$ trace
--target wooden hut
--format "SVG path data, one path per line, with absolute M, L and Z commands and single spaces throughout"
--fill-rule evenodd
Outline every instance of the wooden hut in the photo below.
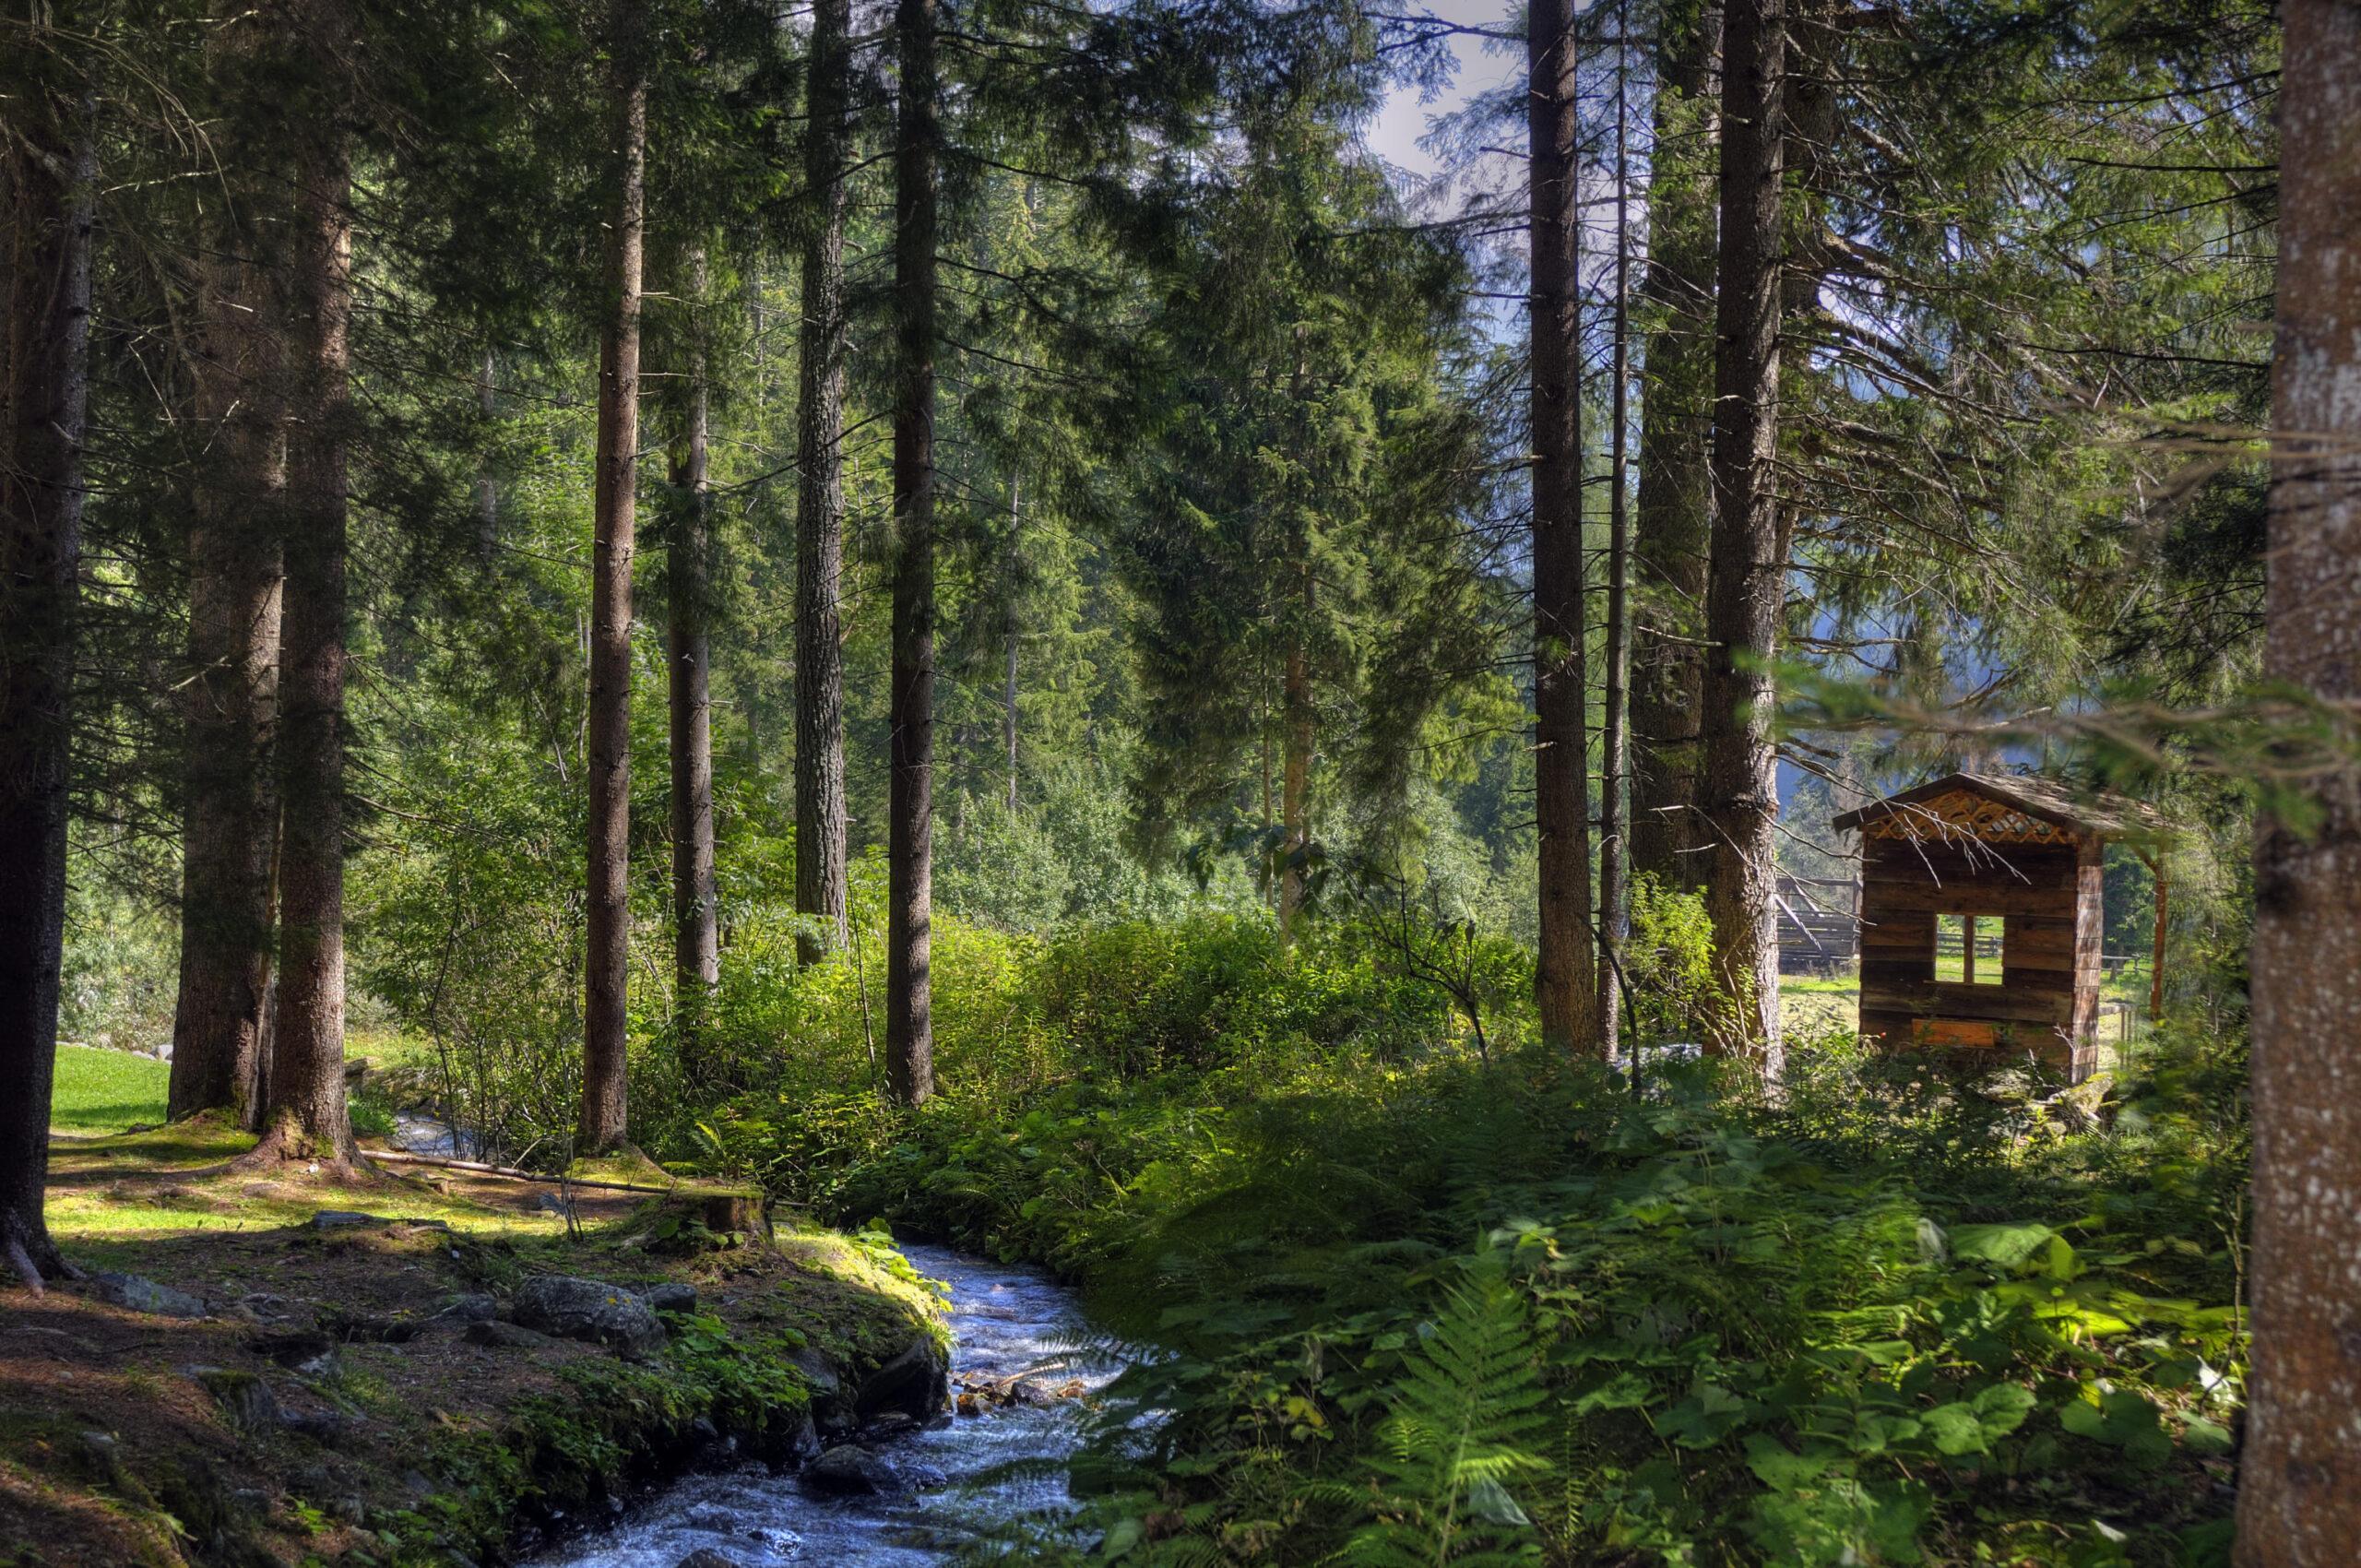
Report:
M 2078 795 L 2038 778 L 1957 773 L 1842 814 L 1833 824 L 1863 836 L 1859 1031 L 1895 1043 L 2037 1053 L 2079 1082 L 2094 1070 L 2103 958 L 2103 847 L 2112 837 L 2153 835 L 2156 821 L 2146 808 L 2117 797 Z

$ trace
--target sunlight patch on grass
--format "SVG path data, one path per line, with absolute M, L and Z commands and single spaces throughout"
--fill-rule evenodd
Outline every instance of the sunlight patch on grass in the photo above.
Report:
M 56 1055 L 50 1125 L 56 1130 L 84 1134 L 119 1133 L 129 1126 L 160 1123 L 164 1117 L 170 1068 L 167 1063 L 125 1051 L 77 1045 L 59 1045 Z
M 1858 982 L 1848 976 L 1783 976 L 1780 984 L 1783 1029 L 1798 1034 L 1817 1034 L 1854 1028 L 1857 1019 Z

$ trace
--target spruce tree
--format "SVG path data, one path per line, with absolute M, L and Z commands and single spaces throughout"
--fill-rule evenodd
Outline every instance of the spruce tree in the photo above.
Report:
M 1538 0 L 1528 21 L 1528 180 L 1531 209 L 1530 395 L 1536 813 L 1540 847 L 1538 948 L 1535 984 L 1543 1038 L 1560 1048 L 1588 1051 L 1597 1045 L 1596 945 L 1593 922 L 1586 664 L 1587 624 L 1583 534 L 1582 378 L 1575 8 L 1572 0 Z
M 887 1066 L 893 1098 L 908 1106 L 922 1103 L 934 1090 L 931 960 L 932 911 L 935 584 L 935 389 L 938 185 L 942 137 L 936 60 L 936 0 L 898 0 L 895 29 L 898 65 L 894 255 L 894 528 L 891 572 L 890 793 L 888 805 Z
M 2361 772 L 2352 754 L 2354 706 L 2361 696 L 2361 241 L 2351 221 L 2361 206 L 2361 7 L 2336 0 L 2289 0 L 2281 102 L 2281 253 L 2274 351 L 2266 670 L 2272 678 L 2341 711 L 2330 733 L 2344 753 L 2336 766 L 2304 780 L 2306 823 L 2272 812 L 2258 825 L 2253 952 L 2253 1361 L 2234 1557 L 2240 1568 L 2321 1568 L 2349 1561 L 2361 1533 L 2361 1449 L 2352 1422 L 2361 1404 L 2361 1360 L 2353 1339 L 2354 1261 L 2361 1255 L 2361 1106 L 2350 1091 L 2350 1066 L 2361 1028 Z
M 669 472 L 674 508 L 667 546 L 667 652 L 670 778 L 670 802 L 677 1036 L 684 1060 L 693 1060 L 719 977 L 718 913 L 715 862 L 714 787 L 710 680 L 714 538 L 711 493 L 708 482 L 712 374 L 706 322 L 711 307 L 706 254 L 698 246 L 686 258 L 683 297 L 689 307 L 684 396 Z
M 816 0 L 808 64 L 804 169 L 811 225 L 802 254 L 799 408 L 797 432 L 795 750 L 796 909 L 820 930 L 798 940 L 805 961 L 813 961 L 827 944 L 841 944 L 847 936 L 847 819 L 841 601 L 843 573 L 845 394 L 848 328 L 844 268 L 851 81 L 848 0 Z
M 8 760 L 0 769 L 0 1254 L 31 1290 L 68 1269 L 51 1239 L 44 1218 L 52 1084 L 57 1038 L 65 896 L 71 709 L 89 382 L 89 350 L 96 172 L 95 89 L 77 26 L 86 20 L 62 6 L 15 33 L 0 74 L 10 118 L 0 146 L 0 188 L 7 215 L 0 348 L 0 749 Z
M 588 868 L 584 1070 L 577 1149 L 591 1156 L 613 1150 L 627 1135 L 626 1066 L 630 933 L 629 851 L 631 631 L 635 549 L 648 100 L 647 18 L 641 0 L 617 0 L 608 18 L 612 131 L 605 296 L 601 318 L 590 664 Z
M 281 960 L 278 1004 L 261 1113 L 265 1137 L 255 1157 L 283 1156 L 344 1163 L 353 1149 L 344 1081 L 345 994 L 344 909 L 347 595 L 352 227 L 350 155 L 343 121 L 341 69 L 354 35 L 344 0 L 304 0 L 287 19 L 299 49 L 309 136 L 296 143 L 285 301 L 291 398 L 284 557 L 287 566 L 282 651 Z
M 1637 581 L 1631 702 L 1631 868 L 1674 888 L 1702 885 L 1709 861 L 1697 809 L 1698 729 L 1703 705 L 1703 627 L 1712 505 L 1709 471 L 1714 271 L 1714 166 L 1719 107 L 1710 84 L 1723 25 L 1720 0 L 1660 0 L 1653 45 L 1655 65 L 1646 196 L 1647 254 L 1638 290 L 1643 327 L 1644 391 L 1640 407 L 1633 547 Z
M 1751 1058 L 1768 1078 L 1781 1069 L 1775 894 L 1776 756 L 1772 731 L 1774 694 L 1769 661 L 1777 657 L 1786 605 L 1790 523 L 1776 484 L 1783 256 L 1783 176 L 1786 93 L 1786 0 L 1732 0 L 1727 8 L 1723 77 L 1715 389 L 1713 456 L 1714 517 L 1706 617 L 1709 648 L 1702 726 L 1701 811 L 1713 837 L 1705 903 L 1713 923 L 1714 968 L 1737 1011 L 1727 1038 L 1711 1043 Z
M 281 782 L 278 750 L 291 370 L 286 332 L 287 151 L 317 133 L 287 127 L 278 93 L 288 75 L 285 19 L 257 11 L 229 20 L 206 42 L 203 85 L 220 110 L 208 141 L 218 166 L 196 197 L 188 374 L 194 422 L 205 438 L 184 477 L 187 523 L 187 671 L 183 689 L 181 941 L 168 1115 L 223 1109 L 249 1126 L 260 1116 L 275 937 Z

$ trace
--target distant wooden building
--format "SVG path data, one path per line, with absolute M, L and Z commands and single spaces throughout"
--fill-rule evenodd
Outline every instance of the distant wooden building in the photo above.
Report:
M 1780 973 L 1825 976 L 1848 968 L 1858 954 L 1857 884 L 1851 879 L 1797 877 L 1782 873 L 1776 880 Z
M 2103 847 L 2111 837 L 2153 834 L 2156 820 L 2147 809 L 2119 798 L 2078 796 L 2047 780 L 1959 772 L 1837 816 L 1833 826 L 1862 834 L 1860 1032 L 1893 1043 L 2035 1052 L 2079 1082 L 2094 1070 L 2103 963 Z

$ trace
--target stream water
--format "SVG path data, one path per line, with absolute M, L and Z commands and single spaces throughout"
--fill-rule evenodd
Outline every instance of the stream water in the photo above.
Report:
M 875 1448 L 902 1484 L 885 1494 L 831 1499 L 812 1494 L 798 1479 L 757 1467 L 689 1477 L 634 1511 L 611 1529 L 575 1540 L 534 1560 L 535 1568 L 672 1568 L 702 1548 L 744 1568 L 910 1568 L 946 1562 L 965 1544 L 1022 1519 L 1052 1517 L 1071 1506 L 1062 1463 L 1078 1446 L 1083 1410 L 1076 1398 L 1063 1397 L 949 1417 Z M 1073 1349 L 1088 1332 L 1073 1293 L 1036 1271 L 987 1263 L 943 1248 L 912 1244 L 902 1249 L 920 1273 L 948 1284 L 954 1395 L 965 1381 L 1032 1375 L 1044 1387 L 1100 1386 L 1121 1369 L 1112 1361 L 1077 1360 Z M 1048 1461 L 1010 1473 L 1016 1461 Z

